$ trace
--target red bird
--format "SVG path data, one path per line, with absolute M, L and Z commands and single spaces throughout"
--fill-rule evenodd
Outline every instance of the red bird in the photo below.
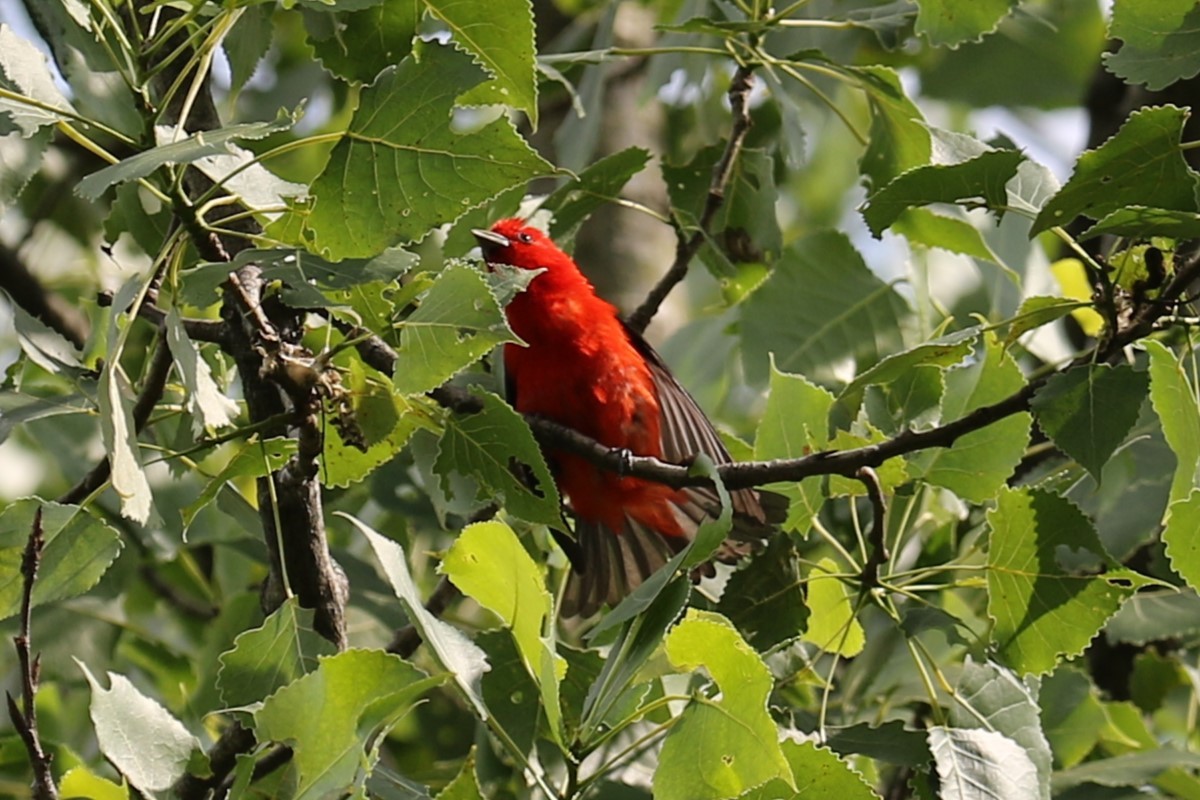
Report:
M 486 261 L 542 272 L 505 309 L 511 328 L 528 346 L 508 344 L 503 351 L 509 401 L 521 413 L 539 415 L 580 432 L 609 447 L 680 463 L 702 452 L 720 464 L 732 460 L 708 419 L 647 343 L 622 322 L 615 307 L 599 297 L 573 260 L 543 233 L 520 219 L 505 219 L 488 230 L 473 230 Z M 558 487 L 575 516 L 575 544 L 559 537 L 574 566 L 562 604 L 563 615 L 593 615 L 604 603 L 615 604 L 664 564 L 694 536 L 698 526 L 720 510 L 716 492 L 706 488 L 674 489 L 657 483 L 602 470 L 576 455 L 552 450 L 546 454 Z M 771 531 L 759 492 L 749 489 L 730 493 L 735 515 L 735 529 L 715 558 L 734 562 Z

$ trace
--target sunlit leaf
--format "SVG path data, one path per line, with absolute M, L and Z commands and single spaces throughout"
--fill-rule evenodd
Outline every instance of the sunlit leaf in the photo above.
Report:
M 979 729 L 962 729 L 937 726 L 929 729 L 928 737 L 939 779 L 941 797 L 947 800 L 973 800 L 978 797 L 992 800 L 1025 800 L 1039 796 L 1038 772 L 1023 747 L 999 732 Z
M 156 701 L 144 695 L 125 676 L 112 672 L 107 673 L 110 687 L 105 689 L 82 662 L 76 660 L 91 689 L 90 715 L 96 731 L 98 745 L 105 756 L 137 790 L 153 797 L 167 792 L 184 773 L 194 751 L 200 750 L 200 743 L 181 722 Z
M 768 713 L 766 703 L 773 684 L 771 674 L 757 653 L 753 651 L 722 616 L 692 609 L 667 636 L 665 651 L 675 669 L 691 671 L 703 666 L 720 689 L 719 699 L 691 702 L 666 737 L 654 779 L 655 797 L 665 800 L 697 800 L 732 797 L 773 778 L 779 778 L 789 787 L 795 787 L 791 769 L 780 746 L 775 724 Z
M 865 644 L 864 629 L 857 619 L 855 600 L 856 594 L 844 581 L 842 571 L 833 559 L 826 557 L 810 568 L 807 584 L 807 603 L 809 610 L 809 624 L 802 638 L 825 651 L 847 657 L 855 656 L 861 652 Z
M 919 10 L 915 26 L 915 32 L 926 37 L 932 45 L 953 47 L 968 41 L 977 41 L 985 35 L 994 31 L 1002 19 L 1008 15 L 1016 4 L 1016 0 L 916 0 Z

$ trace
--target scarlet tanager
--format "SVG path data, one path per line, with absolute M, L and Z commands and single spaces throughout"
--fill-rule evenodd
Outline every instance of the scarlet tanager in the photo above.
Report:
M 547 418 L 589 436 L 604 445 L 673 462 L 686 462 L 701 452 L 720 464 L 732 460 L 708 419 L 650 346 L 621 320 L 615 307 L 599 297 L 573 260 L 539 230 L 516 218 L 499 221 L 489 230 L 473 230 L 486 262 L 542 271 L 505 309 L 511 329 L 528 345 L 509 344 L 503 349 L 508 398 L 517 411 Z M 550 450 L 546 455 L 557 485 L 575 516 L 575 542 L 558 536 L 574 566 L 561 604 L 564 616 L 592 615 L 605 603 L 613 605 L 632 591 L 690 541 L 702 523 L 720 511 L 716 491 L 702 487 L 675 489 L 658 483 L 605 471 L 574 454 Z M 764 510 L 763 493 L 750 489 L 730 493 L 735 517 L 734 531 L 714 556 L 725 562 L 736 561 L 768 534 L 780 508 Z

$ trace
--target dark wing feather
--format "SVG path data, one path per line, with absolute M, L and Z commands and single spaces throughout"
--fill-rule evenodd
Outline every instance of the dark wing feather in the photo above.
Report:
M 626 326 L 626 331 L 632 344 L 646 360 L 657 388 L 661 419 L 660 436 L 664 459 L 675 462 L 688 462 L 701 452 L 718 464 L 728 463 L 733 460 L 707 417 L 684 387 L 675 379 L 662 359 L 640 335 Z M 763 539 L 771 533 L 771 526 L 782 521 L 781 511 L 786 513 L 786 500 L 773 494 L 764 511 L 763 495 L 767 494 L 754 489 L 743 489 L 730 492 L 735 517 L 732 538 L 746 540 Z M 689 503 L 681 508 L 686 515 L 699 523 L 707 516 L 715 516 L 719 510 L 719 499 L 714 490 L 698 487 L 685 490 Z M 785 501 L 782 510 L 774 498 Z M 697 519 L 697 511 L 704 513 Z
M 615 534 L 597 523 L 576 518 L 575 532 L 585 568 L 574 568 L 569 576 L 560 609 L 562 616 L 591 616 L 605 604 L 615 605 L 664 565 L 686 543 L 678 539 L 669 540 L 626 516 L 621 532 Z

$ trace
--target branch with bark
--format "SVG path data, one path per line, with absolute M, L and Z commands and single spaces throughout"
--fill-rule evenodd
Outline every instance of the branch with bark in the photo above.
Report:
M 52 756 L 45 752 L 39 735 L 35 700 L 40 678 L 40 655 L 31 655 L 31 619 L 32 595 L 45 542 L 42 524 L 42 510 L 40 506 L 35 513 L 20 569 L 23 580 L 19 632 L 13 639 L 17 653 L 21 679 L 22 703 L 19 707 L 11 693 L 6 692 L 10 720 L 26 748 L 34 773 L 32 792 L 33 800 L 56 800 L 58 792 L 51 769 Z

